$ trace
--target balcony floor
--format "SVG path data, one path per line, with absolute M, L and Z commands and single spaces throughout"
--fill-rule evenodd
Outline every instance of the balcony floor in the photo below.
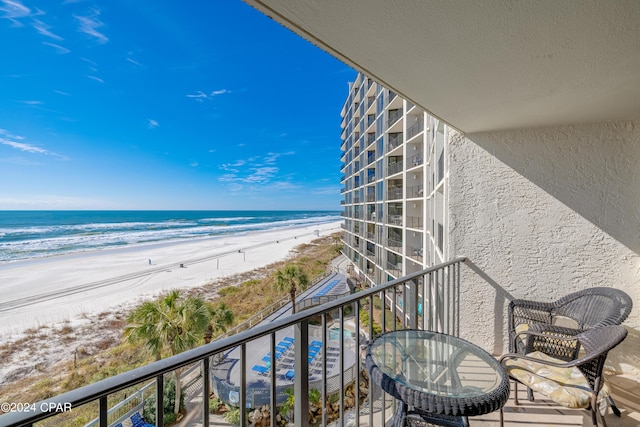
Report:
M 504 408 L 505 427 L 539 426 L 554 427 L 592 426 L 590 411 L 582 409 L 568 409 L 558 405 L 534 392 L 534 402 L 528 402 L 526 390 L 523 386 L 518 386 L 519 406 L 515 405 L 513 397 L 513 386 L 510 398 Z M 640 383 L 621 377 L 616 377 L 611 380 L 612 396 L 621 413 L 621 417 L 615 416 L 609 408 L 604 418 L 609 427 L 640 427 Z M 470 426 L 489 427 L 499 426 L 499 411 L 487 415 L 470 418 Z M 633 383 L 635 389 L 629 389 L 624 386 Z

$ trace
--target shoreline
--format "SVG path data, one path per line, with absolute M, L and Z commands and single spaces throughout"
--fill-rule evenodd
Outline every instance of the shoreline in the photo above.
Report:
M 293 248 L 317 238 L 316 231 L 322 236 L 339 231 L 342 220 L 328 223 L 274 230 L 247 232 L 237 235 L 214 236 L 192 241 L 178 241 L 61 255 L 0 265 L 0 280 L 3 297 L 0 301 L 0 345 L 20 339 L 29 330 L 67 324 L 72 327 L 84 318 L 124 306 L 134 305 L 172 289 L 189 289 L 204 285 L 229 276 L 250 271 L 287 258 Z

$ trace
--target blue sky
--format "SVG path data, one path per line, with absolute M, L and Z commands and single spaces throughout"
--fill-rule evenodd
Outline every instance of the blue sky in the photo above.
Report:
M 238 0 L 187 2 L 163 0 L 112 0 L 92 1 L 0 0 L 0 200 L 1 209 L 340 209 L 340 112 L 355 71 Z

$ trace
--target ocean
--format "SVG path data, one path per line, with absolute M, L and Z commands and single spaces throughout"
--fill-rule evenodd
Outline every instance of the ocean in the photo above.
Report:
M 125 247 L 135 245 L 181 241 L 256 231 L 330 223 L 340 220 L 340 211 L 0 211 L 0 263 L 87 251 Z

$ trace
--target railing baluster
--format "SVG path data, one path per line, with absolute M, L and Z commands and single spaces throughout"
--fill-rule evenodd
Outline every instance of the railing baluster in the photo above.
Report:
M 322 345 L 321 349 L 322 353 L 322 417 L 322 425 L 326 426 L 328 422 L 327 413 L 327 389 L 328 385 L 327 376 L 327 350 L 328 346 L 327 335 L 327 313 L 322 314 Z
M 455 308 L 454 304 L 455 300 L 454 295 L 454 291 L 451 287 L 451 275 L 452 267 L 448 266 L 445 270 L 446 278 L 446 285 L 448 297 L 446 304 L 449 308 L 448 319 L 449 326 L 448 324 L 447 334 L 454 334 L 454 318 Z
M 392 290 L 392 298 L 393 302 L 392 307 L 392 331 L 396 331 L 397 321 L 397 287 L 393 285 Z M 383 305 L 383 310 L 386 311 L 386 305 L 387 304 Z M 403 307 L 403 312 L 404 314 L 405 310 Z
M 203 426 L 209 426 L 209 398 L 211 390 L 210 383 L 211 376 L 210 371 L 210 357 L 205 357 L 202 361 L 202 372 L 203 388 L 202 395 L 203 393 L 202 412 L 203 410 L 202 416 Z
M 457 311 L 456 315 L 457 317 L 457 321 L 456 336 L 460 337 L 460 311 L 461 297 L 460 274 L 460 269 L 461 263 L 457 262 L 455 265 L 456 277 L 455 286 L 456 286 L 458 298 L 457 299 Z
M 356 337 L 355 352 L 355 357 L 356 361 L 355 366 L 356 371 L 354 388 L 355 400 L 355 417 L 356 427 L 359 427 L 360 423 L 360 384 L 361 362 L 361 354 L 360 347 L 361 343 L 360 338 L 360 300 L 356 300 L 354 304 L 355 312 L 355 331 Z
M 156 426 L 164 426 L 164 410 L 163 412 L 164 404 L 164 374 L 161 374 L 156 377 Z
M 108 396 L 102 396 L 99 400 L 99 426 L 102 427 L 107 427 L 109 423 L 108 422 Z
M 308 375 L 308 347 L 309 343 L 308 326 L 308 320 L 304 319 L 294 326 L 295 337 L 294 337 L 296 345 L 295 348 L 294 385 L 294 395 L 298 397 L 294 409 L 294 422 L 296 427 L 307 427 L 309 422 L 308 412 L 308 396 L 309 392 Z
M 239 398 L 240 420 L 240 426 L 243 427 L 247 425 L 246 406 L 247 408 L 246 401 L 247 401 L 246 396 L 247 389 L 246 384 L 247 377 L 246 368 L 246 343 L 241 343 L 240 368 L 240 394 Z
M 368 331 L 369 337 L 369 342 L 373 341 L 373 323 L 374 319 L 373 312 L 373 295 L 369 295 L 368 301 L 369 319 Z M 373 396 L 374 395 L 373 390 L 374 385 L 369 376 L 369 427 L 373 427 L 374 423 L 373 412 L 374 403 Z
M 271 405 L 270 416 L 270 425 L 275 426 L 277 425 L 277 410 L 276 412 L 277 404 L 277 392 L 276 363 L 275 354 L 276 340 L 276 336 L 274 331 L 270 336 L 270 380 L 270 401 Z M 293 343 L 294 346 L 298 345 L 297 343 Z
M 339 313 L 340 318 L 339 325 L 340 344 L 339 345 L 340 352 L 339 356 L 340 378 L 340 396 L 342 397 L 340 400 L 340 425 L 344 425 L 344 405 L 345 395 L 344 372 L 344 306 L 340 306 Z

